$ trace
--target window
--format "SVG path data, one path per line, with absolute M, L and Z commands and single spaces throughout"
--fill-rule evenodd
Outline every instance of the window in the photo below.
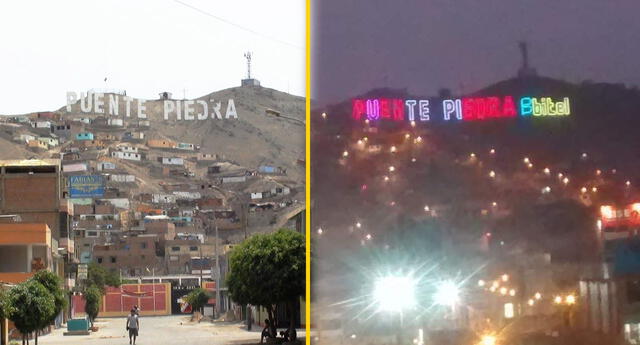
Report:
M 112 256 L 110 257 L 111 263 L 116 263 L 116 257 L 115 256 Z
M 189 250 L 192 251 L 197 251 L 198 249 L 198 247 L 196 246 L 190 246 Z
M 96 237 L 98 236 L 97 231 L 88 231 L 86 236 L 89 237 Z
M 141 259 L 144 260 L 145 260 L 146 256 L 145 258 L 145 255 L 141 255 Z
M 146 249 L 147 247 L 147 243 L 145 242 L 141 243 L 140 242 L 140 246 L 142 249 Z
M 171 249 L 171 251 L 177 252 L 175 251 L 180 251 L 180 247 L 178 246 L 173 246 Z
M 101 257 L 97 257 L 96 259 L 98 264 L 101 264 L 103 262 L 103 258 Z

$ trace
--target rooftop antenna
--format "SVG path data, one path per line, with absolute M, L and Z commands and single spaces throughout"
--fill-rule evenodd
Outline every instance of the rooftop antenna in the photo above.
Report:
M 247 79 L 251 79 L 251 65 L 252 53 L 250 52 L 246 52 L 244 55 L 247 61 L 247 69 L 248 73 L 247 75 Z
M 518 72 L 518 76 L 521 78 L 536 77 L 537 73 L 536 69 L 529 66 L 528 51 L 528 47 L 526 41 L 520 41 L 518 45 L 520 49 L 522 60 L 522 64 Z
M 529 68 L 528 59 L 528 54 L 527 43 L 524 41 L 520 41 L 519 43 L 519 47 L 521 52 L 522 58 L 522 69 L 525 70 Z

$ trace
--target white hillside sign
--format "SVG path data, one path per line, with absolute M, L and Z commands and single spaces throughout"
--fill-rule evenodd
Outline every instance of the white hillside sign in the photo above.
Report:
M 79 109 L 81 113 L 103 114 L 115 116 L 119 116 L 132 117 L 132 107 L 137 118 L 147 119 L 145 100 L 114 94 L 94 93 L 93 92 L 85 93 L 67 92 L 66 103 L 66 108 L 67 112 L 72 112 L 72 106 L 79 101 Z M 160 100 L 152 102 L 163 102 L 163 117 L 165 121 L 171 119 L 190 121 L 196 120 L 219 119 L 238 119 L 236 108 L 233 99 L 228 99 L 226 103 L 226 107 L 222 107 L 222 102 L 211 99 L 208 102 L 204 100 Z M 124 108 L 124 112 L 121 115 L 121 104 Z

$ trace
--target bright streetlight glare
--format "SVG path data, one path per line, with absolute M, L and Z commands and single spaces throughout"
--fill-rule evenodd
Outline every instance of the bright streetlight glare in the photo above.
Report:
M 480 345 L 495 345 L 496 343 L 496 337 L 492 335 L 483 335 L 480 342 Z
M 451 306 L 455 305 L 458 301 L 460 292 L 458 286 L 454 283 L 450 281 L 444 281 L 438 285 L 436 293 L 434 297 L 435 302 L 440 305 Z
M 411 277 L 393 276 L 386 276 L 388 277 L 379 278 L 375 283 L 374 292 L 373 296 L 379 310 L 384 311 L 390 311 L 397 312 L 414 307 L 416 304 L 415 287 L 416 283 Z
M 567 296 L 566 297 L 566 303 L 570 305 L 575 304 L 576 300 L 574 295 L 569 295 Z

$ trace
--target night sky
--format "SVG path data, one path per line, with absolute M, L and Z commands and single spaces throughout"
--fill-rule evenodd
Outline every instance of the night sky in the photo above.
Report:
M 640 85 L 640 0 L 609 1 L 601 0 L 406 0 L 316 0 L 313 8 L 312 37 L 312 97 L 321 104 L 340 101 L 378 87 L 408 88 L 411 93 L 428 96 L 436 94 L 438 88 L 450 88 L 455 94 L 471 92 L 495 82 L 515 76 L 521 62 L 518 41 L 528 41 L 530 65 L 536 68 L 540 75 L 576 82 L 587 80 Z

